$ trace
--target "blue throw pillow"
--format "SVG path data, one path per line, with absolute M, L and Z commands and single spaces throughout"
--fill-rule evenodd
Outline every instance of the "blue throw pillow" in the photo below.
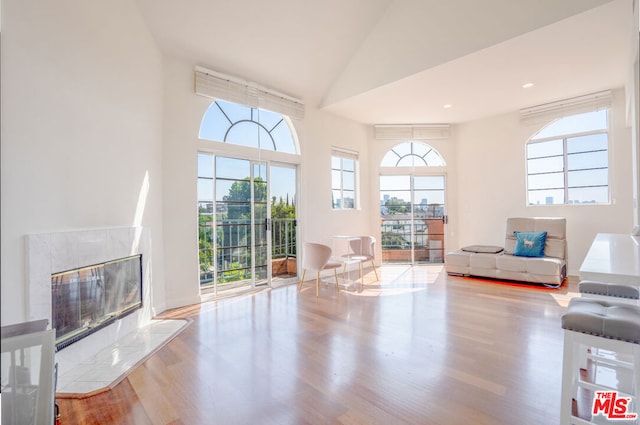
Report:
M 546 231 L 540 232 L 519 232 L 515 231 L 514 235 L 516 238 L 516 243 L 513 255 L 517 256 L 534 257 L 543 257 L 547 233 Z

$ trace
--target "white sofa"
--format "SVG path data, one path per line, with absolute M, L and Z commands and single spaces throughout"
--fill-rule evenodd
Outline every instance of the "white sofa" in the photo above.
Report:
M 529 282 L 557 286 L 561 285 L 566 276 L 567 243 L 566 238 L 566 220 L 562 218 L 507 218 L 504 250 L 494 253 L 492 247 L 475 246 L 447 253 L 445 257 L 445 269 L 448 274 L 484 277 L 514 281 Z M 514 232 L 547 232 L 543 257 L 527 257 L 513 255 L 516 243 Z

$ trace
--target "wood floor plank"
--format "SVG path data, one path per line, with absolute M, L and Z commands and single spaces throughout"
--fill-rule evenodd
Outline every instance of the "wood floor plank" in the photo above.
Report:
M 554 424 L 559 422 L 562 343 L 560 320 L 568 299 L 575 295 L 577 283 L 575 277 L 558 289 L 503 283 L 497 281 L 446 276 L 441 265 L 417 266 L 385 266 L 379 269 L 380 281 L 376 283 L 372 272 L 366 273 L 364 291 L 335 291 L 335 285 L 321 283 L 319 298 L 315 296 L 315 287 L 307 284 L 299 294 L 295 285 L 206 303 L 165 312 L 162 318 L 191 318 L 193 323 L 107 393 L 81 400 L 59 400 L 64 424 L 192 424 L 447 424 Z
M 127 379 L 131 385 L 150 418 L 152 423 L 165 425 L 179 420 L 177 413 L 173 408 L 172 401 L 172 393 L 171 388 L 161 385 L 155 377 L 155 376 L 148 372 L 147 365 L 157 361 L 155 358 L 147 361 L 143 366 L 139 367 L 130 374 Z

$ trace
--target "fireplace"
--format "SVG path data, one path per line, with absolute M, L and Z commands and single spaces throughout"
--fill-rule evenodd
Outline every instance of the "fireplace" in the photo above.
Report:
M 132 256 L 56 273 L 51 276 L 52 326 L 56 331 L 56 348 L 60 350 L 108 325 L 142 307 L 142 255 Z
M 117 310 L 123 313 L 119 318 L 112 317 L 91 328 L 91 332 L 81 339 L 75 338 L 55 353 L 60 375 L 73 371 L 79 363 L 90 358 L 102 350 L 117 343 L 126 335 L 150 324 L 156 308 L 163 310 L 162 306 L 154 306 L 153 299 L 163 287 L 153 288 L 151 260 L 152 256 L 150 232 L 147 227 L 115 227 L 113 228 L 67 231 L 26 235 L 28 294 L 28 320 L 47 320 L 51 328 L 55 328 L 53 311 L 54 297 L 52 276 L 74 270 L 89 269 L 85 274 L 99 275 L 98 270 L 88 271 L 95 266 L 104 265 L 103 272 L 106 280 L 113 261 L 132 258 L 133 265 L 127 265 L 140 275 L 137 291 L 132 288 L 128 293 L 139 297 L 140 305 L 126 303 Z M 71 333 L 70 325 L 65 324 L 65 328 Z M 76 275 L 77 280 L 80 281 L 80 275 Z M 105 302 L 108 298 L 104 292 Z

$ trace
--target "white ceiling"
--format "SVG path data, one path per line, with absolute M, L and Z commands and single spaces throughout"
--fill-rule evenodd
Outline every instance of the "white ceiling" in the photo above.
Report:
M 626 81 L 631 53 L 632 0 L 482 0 L 327 0 L 319 1 L 297 0 L 136 0 L 143 16 L 162 49 L 168 54 L 217 71 L 243 78 L 302 99 L 308 104 L 359 122 L 373 124 L 426 123 L 458 123 L 557 100 L 623 86 Z M 532 81 L 534 86 L 526 90 L 521 86 Z

